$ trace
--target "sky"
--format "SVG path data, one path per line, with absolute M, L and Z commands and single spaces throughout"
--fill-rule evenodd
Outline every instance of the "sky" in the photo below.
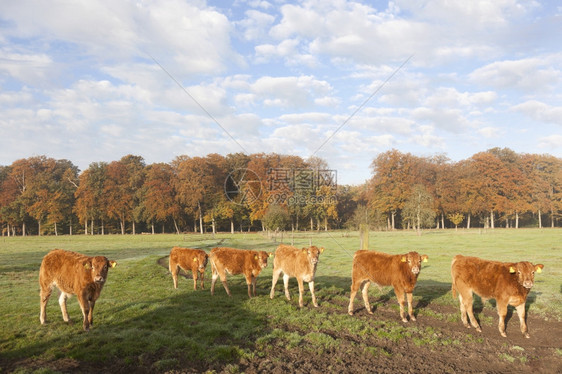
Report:
M 562 155 L 562 5 L 559 1 L 499 0 L 407 0 L 385 1 L 307 0 L 302 1 L 260 0 L 53 1 L 1 0 L 0 5 L 0 165 L 9 165 L 18 159 L 41 155 L 71 161 L 83 171 L 93 162 L 111 162 L 129 154 L 142 156 L 147 164 L 171 161 L 179 155 L 202 156 L 212 153 L 274 153 L 322 157 L 337 174 L 338 184 L 360 184 L 372 176 L 371 163 L 378 154 L 393 149 L 423 157 L 443 155 L 456 162 L 493 147 L 507 147 L 519 153 Z

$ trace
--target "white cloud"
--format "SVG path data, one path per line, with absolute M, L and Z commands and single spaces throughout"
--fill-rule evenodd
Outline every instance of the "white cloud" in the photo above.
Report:
M 477 130 L 478 133 L 486 138 L 496 138 L 500 136 L 500 135 L 503 131 L 496 127 L 487 126 L 481 128 Z
M 545 137 L 541 137 L 539 140 L 539 148 L 553 150 L 557 150 L 559 155 L 560 153 L 560 149 L 562 149 L 562 135 L 556 134 L 552 135 L 546 136 Z
M 536 120 L 541 122 L 552 123 L 562 125 L 562 106 L 556 107 L 550 106 L 544 103 L 540 102 L 536 100 L 530 100 L 523 103 L 516 105 L 511 108 L 512 110 L 520 112 Z
M 551 65 L 553 58 L 541 57 L 517 60 L 497 61 L 477 69 L 470 74 L 469 78 L 474 81 L 484 85 L 489 85 L 501 89 L 513 89 L 522 90 L 528 92 L 534 92 L 547 90 L 551 90 L 553 86 L 559 83 L 562 78 L 562 74 L 560 70 L 555 68 Z

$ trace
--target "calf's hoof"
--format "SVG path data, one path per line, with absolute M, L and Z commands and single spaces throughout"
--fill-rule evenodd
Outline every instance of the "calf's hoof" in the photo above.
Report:
M 352 315 L 354 314 L 352 310 L 349 310 L 348 313 L 350 316 L 354 316 Z
M 530 338 L 530 337 L 529 333 L 524 333 L 525 338 Z

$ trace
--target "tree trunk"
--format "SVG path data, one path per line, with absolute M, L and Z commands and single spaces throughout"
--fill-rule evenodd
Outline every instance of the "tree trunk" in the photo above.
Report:
M 310 230 L 312 231 L 314 230 L 313 223 L 313 219 L 314 218 L 310 217 Z
M 216 222 L 213 214 L 212 219 L 212 232 L 214 236 L 216 233 Z
M 85 234 L 86 235 L 88 235 L 88 219 L 86 218 L 84 223 L 85 227 L 84 226 Z
M 554 228 L 555 227 L 554 220 L 554 210 L 551 206 L 551 228 Z
M 56 236 L 58 236 L 57 225 L 56 221 L 54 224 L 55 237 Z
M 173 218 L 173 222 L 176 230 L 176 232 L 179 236 L 180 233 L 177 223 L 175 219 L 176 218 Z
M 125 224 L 124 220 L 120 220 L 121 234 L 124 235 L 125 233 Z
M 538 212 L 538 216 L 539 228 L 542 228 L 542 222 L 541 211 L 539 208 Z
M 519 215 L 517 211 L 515 213 L 516 220 L 515 221 L 515 228 L 518 229 L 519 227 Z
M 467 222 L 467 229 L 470 229 L 471 219 L 471 215 L 472 214 L 468 213 Z
M 324 217 L 324 225 L 325 231 L 328 231 L 328 222 L 327 217 Z
M 23 222 L 22 227 L 22 236 L 24 236 L 25 238 L 26 234 L 26 226 L 25 222 Z
M 202 234 L 204 233 L 203 226 L 202 209 L 200 204 L 198 201 L 199 213 L 199 217 L 200 233 Z
M 41 226 L 41 222 L 39 219 L 38 221 L 38 236 L 42 236 Z
M 444 214 L 442 211 L 441 218 L 441 228 L 444 229 L 445 229 L 444 222 Z
M 151 221 L 151 225 L 152 235 L 156 234 L 155 233 L 154 223 Z
M 93 228 L 94 224 L 94 220 L 92 220 L 94 219 L 90 220 L 90 231 L 91 235 L 94 235 L 94 231 Z
M 395 212 L 392 212 L 391 215 L 391 230 L 395 230 Z
M 132 224 L 132 235 L 136 235 L 136 231 L 135 222 L 133 219 Z
M 490 225 L 491 229 L 494 229 L 495 228 L 494 217 L 494 213 L 492 209 L 490 212 Z
M 103 218 L 101 221 L 101 234 L 102 236 L 105 235 L 105 228 Z
M 231 234 L 234 234 L 234 223 L 232 219 L 230 220 L 231 226 Z

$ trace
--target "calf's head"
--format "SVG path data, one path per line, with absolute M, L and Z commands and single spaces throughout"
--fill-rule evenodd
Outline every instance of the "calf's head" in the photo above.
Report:
M 270 253 L 263 251 L 259 251 L 254 257 L 254 259 L 258 261 L 260 268 L 264 268 L 268 266 L 267 265 L 268 258 L 273 256 L 273 253 L 270 252 Z
M 193 260 L 198 266 L 198 271 L 203 274 L 207 265 L 208 260 L 208 256 L 207 254 L 203 254 L 201 253 L 193 258 Z
M 519 262 L 513 265 L 509 268 L 510 273 L 517 277 L 517 280 L 519 284 L 528 289 L 532 288 L 534 284 L 534 276 L 535 272 L 540 273 L 545 266 L 541 264 L 534 265 L 529 262 L 525 261 L 523 262 Z
M 92 258 L 91 258 L 85 262 L 83 266 L 86 270 L 91 272 L 92 278 L 95 283 L 101 284 L 105 283 L 107 277 L 108 267 L 115 267 L 117 263 L 113 261 L 108 260 L 105 256 L 97 256 Z
M 302 249 L 303 252 L 307 254 L 308 259 L 310 263 L 314 265 L 318 263 L 319 257 L 320 254 L 324 252 L 324 247 L 319 248 L 315 246 L 311 246 L 307 248 L 306 247 Z
M 421 269 L 421 262 L 427 262 L 428 260 L 428 256 L 426 255 L 420 255 L 416 252 L 410 252 L 406 254 L 401 256 L 401 262 L 406 264 L 410 270 L 414 275 L 418 275 Z

